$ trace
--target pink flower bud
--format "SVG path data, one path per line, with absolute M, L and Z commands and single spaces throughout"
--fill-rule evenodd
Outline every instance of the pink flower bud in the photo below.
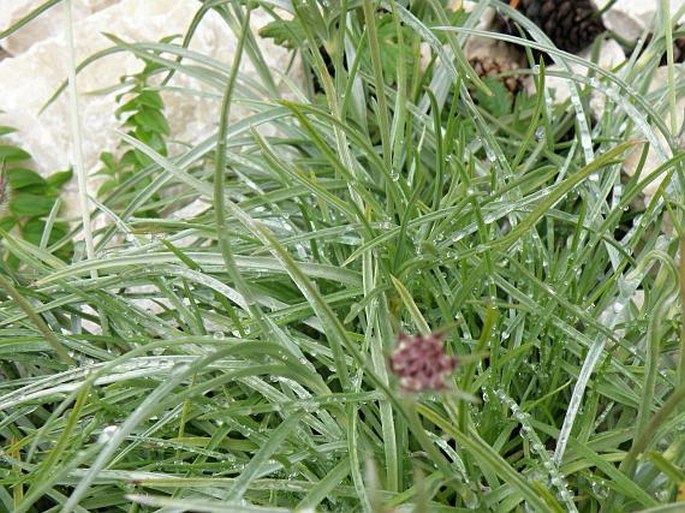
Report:
M 458 358 L 446 354 L 443 345 L 443 335 L 436 333 L 410 336 L 400 332 L 397 345 L 390 357 L 390 371 L 398 377 L 401 389 L 406 392 L 417 393 L 426 390 L 444 390 L 447 386 L 447 380 L 454 370 L 458 363 Z

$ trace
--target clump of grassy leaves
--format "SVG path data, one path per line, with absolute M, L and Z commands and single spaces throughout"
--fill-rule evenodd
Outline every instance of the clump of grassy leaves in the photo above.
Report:
M 676 140 L 659 121 L 668 91 L 645 92 L 656 63 L 633 59 L 618 73 L 608 73 L 587 62 L 596 80 L 556 71 L 577 85 L 569 102 L 555 107 L 544 95 L 545 67 L 532 69 L 539 93 L 531 98 L 488 103 L 488 85 L 473 75 L 460 48 L 487 2 L 455 18 L 438 2 L 386 3 L 344 2 L 292 2 L 292 21 L 282 20 L 271 2 L 259 2 L 293 43 L 308 70 L 301 88 L 271 71 L 248 28 L 249 12 L 239 3 L 202 5 L 191 27 L 212 9 L 236 32 L 240 58 L 250 60 L 258 80 L 241 72 L 236 58 L 230 68 L 176 45 L 118 43 L 119 47 L 206 82 L 223 102 L 216 134 L 176 155 L 165 155 L 131 136 L 125 141 L 152 161 L 144 171 L 151 179 L 110 226 L 95 234 L 96 257 L 65 265 L 52 260 L 43 248 L 8 236 L 7 247 L 31 273 L 31 283 L 20 275 L 0 281 L 7 298 L 0 306 L 0 431 L 3 435 L 0 504 L 12 511 L 544 511 L 676 511 L 684 476 L 685 368 L 675 258 L 682 232 L 682 152 L 677 152 L 648 177 L 622 177 L 621 164 L 628 151 L 641 151 L 663 131 L 672 150 Z M 446 393 L 401 394 L 386 364 L 399 331 L 425 333 L 444 329 L 446 350 L 462 359 Z M 174 204 L 174 198 L 155 194 L 173 183 L 188 197 L 213 201 L 213 209 L 190 219 L 135 217 L 149 202 Z M 591 125 L 588 106 L 592 89 L 608 100 L 603 116 Z M 642 207 L 634 206 L 646 185 L 658 177 L 665 178 L 656 195 Z M 416 48 L 428 42 L 432 58 L 425 69 L 419 65 Z M 128 234 L 123 247 L 107 245 L 117 231 Z M 161 237 L 138 236 L 140 226 L 153 226 Z M 382 57 L 389 44 L 398 56 L 391 66 Z M 547 48 L 560 63 L 574 58 Z M 229 124 L 229 114 L 239 108 L 245 115 Z M 539 41 L 541 32 L 517 17 Z M 649 49 L 664 50 L 657 37 Z

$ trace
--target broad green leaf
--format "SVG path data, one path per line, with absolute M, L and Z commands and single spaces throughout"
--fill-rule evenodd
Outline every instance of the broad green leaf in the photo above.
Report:
M 31 159 L 31 155 L 27 152 L 15 146 L 3 144 L 0 144 L 0 162 L 16 162 Z
M 12 197 L 9 208 L 13 214 L 20 216 L 30 216 L 35 217 L 49 214 L 56 199 L 41 195 L 25 193 L 17 193 Z
M 22 168 L 12 168 L 6 170 L 6 176 L 10 186 L 14 191 L 19 190 L 28 186 L 43 186 L 47 185 L 46 180 L 33 170 Z

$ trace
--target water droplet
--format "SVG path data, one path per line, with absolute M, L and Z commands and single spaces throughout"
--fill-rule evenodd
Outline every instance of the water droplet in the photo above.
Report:
M 213 338 L 216 340 L 221 340 L 225 339 L 225 333 L 222 331 L 217 331 L 213 333 Z
M 543 467 L 549 472 L 555 472 L 556 468 L 552 460 L 550 459 L 546 459 L 543 463 Z
M 545 137 L 545 130 L 543 126 L 540 126 L 536 128 L 535 132 L 534 136 L 535 135 L 536 140 L 540 141 L 541 140 Z
M 618 90 L 614 87 L 612 87 L 606 90 L 606 96 L 610 99 L 616 101 L 620 100 L 619 99 L 619 94 Z
M 605 499 L 608 494 L 608 488 L 605 481 L 600 479 L 601 480 L 592 480 L 591 487 L 594 494 L 598 499 Z
M 564 488 L 560 490 L 559 495 L 560 499 L 565 503 L 568 504 L 572 504 L 574 500 L 574 495 L 568 489 L 564 487 Z
M 551 477 L 550 481 L 553 486 L 558 489 L 563 488 L 564 484 L 564 482 L 560 476 L 556 474 Z
M 540 65 L 537 65 L 532 66 L 531 71 L 533 74 L 539 74 L 540 72 Z
M 484 216 L 483 220 L 484 224 L 491 224 L 497 220 L 498 218 L 497 214 L 488 214 Z
M 392 172 L 390 176 L 392 181 L 395 182 L 399 181 L 400 175 L 398 172 Z
M 300 406 L 305 412 L 310 413 L 314 412 L 318 410 L 318 403 L 315 402 L 317 401 L 303 401 Z
M 118 432 L 119 426 L 111 425 L 104 428 L 103 429 L 98 439 L 98 443 L 104 444 L 109 442 L 114 436 Z
M 186 372 L 187 372 L 190 367 L 190 365 L 186 363 L 180 363 L 182 364 L 175 365 L 172 370 L 174 374 L 182 374 Z
M 670 499 L 671 494 L 670 490 L 665 489 L 656 492 L 655 495 L 656 498 L 659 502 L 664 503 Z

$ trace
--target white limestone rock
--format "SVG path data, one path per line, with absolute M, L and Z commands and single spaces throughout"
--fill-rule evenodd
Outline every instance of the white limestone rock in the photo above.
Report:
M 617 0 L 603 15 L 603 21 L 606 27 L 628 41 L 636 41 L 645 31 L 649 32 L 653 31 L 653 27 L 659 7 L 659 2 L 654 0 Z M 670 8 L 671 16 L 675 15 L 682 6 L 685 5 L 685 0 L 670 0 Z M 597 7 L 601 9 L 608 4 L 609 0 L 594 0 Z M 679 19 L 679 24 L 685 23 L 685 15 Z
M 489 59 L 495 61 L 512 63 L 510 64 L 518 66 L 519 54 L 513 46 L 491 37 L 486 37 L 470 36 L 466 41 L 464 48 L 464 54 L 469 60 L 474 59 Z M 475 28 L 479 30 L 488 30 L 492 28 L 494 24 L 496 11 L 491 8 L 487 8 L 482 14 L 478 24 Z M 475 7 L 474 2 L 464 2 L 464 8 L 466 12 L 472 11 Z
M 604 69 L 611 70 L 626 60 L 626 56 L 622 48 L 614 39 L 608 39 L 601 42 L 597 64 Z M 552 75 L 548 73 L 545 79 L 545 85 L 555 103 L 562 103 L 569 99 L 572 80 Z M 600 118 L 605 104 L 602 94 L 594 90 L 590 106 L 594 118 Z M 588 72 L 588 67 L 571 61 L 569 68 L 574 75 L 586 76 Z M 527 82 L 525 86 L 528 94 L 535 94 L 536 83 L 532 80 Z M 555 72 L 568 73 L 563 67 L 555 64 L 547 67 L 548 71 Z M 579 57 L 587 60 L 591 59 L 592 48 L 588 48 L 579 54 Z
M 69 115 L 68 94 L 63 94 L 41 114 L 41 109 L 67 76 L 67 54 L 64 13 L 60 10 L 51 10 L 17 33 L 17 38 L 11 46 L 17 54 L 0 62 L 0 125 L 9 125 L 19 129 L 11 138 L 33 155 L 36 170 L 44 175 L 67 168 L 72 164 L 72 152 L 68 121 Z M 103 33 L 112 33 L 127 42 L 157 42 L 163 37 L 175 34 L 184 34 L 200 5 L 192 0 L 74 0 L 80 7 L 74 9 L 74 34 L 77 63 L 98 51 L 113 46 Z M 99 168 L 98 156 L 102 151 L 115 151 L 119 139 L 115 132 L 121 125 L 114 115 L 117 105 L 114 98 L 119 91 L 103 95 L 88 93 L 105 89 L 119 83 L 119 77 L 140 71 L 144 64 L 127 52 L 120 52 L 95 62 L 78 75 L 79 106 L 83 138 L 83 150 L 86 170 L 90 175 Z M 192 143 L 215 131 L 222 92 L 197 79 L 177 73 L 171 84 L 179 90 L 185 89 L 201 92 L 201 96 L 172 92 L 163 93 L 172 139 Z M 203 19 L 189 48 L 220 62 L 229 70 L 237 45 L 237 37 L 216 13 L 210 12 Z M 268 40 L 258 40 L 269 67 L 283 71 L 290 57 L 287 51 Z M 0 2 L 4 8 L 0 21 L 15 20 L 41 1 L 21 0 L 21 9 L 7 9 L 8 2 Z M 257 30 L 272 19 L 264 11 L 254 11 L 251 20 L 253 30 Z M 231 121 L 237 120 L 251 113 L 247 107 L 235 103 L 231 110 Z M 246 55 L 240 71 L 259 82 L 258 74 Z M 73 215 L 77 212 L 75 197 L 67 198 L 69 214 Z M 96 184 L 91 182 L 89 191 L 94 192 Z M 43 22 L 51 24 L 50 28 L 43 28 Z
M 58 36 L 63 29 L 64 9 L 64 4 L 60 3 L 45 12 L 6 38 L 2 42 L 3 49 L 12 55 L 17 55 L 26 51 L 35 43 L 53 36 Z M 0 30 L 5 30 L 43 4 L 46 0 L 8 0 L 0 3 Z M 80 20 L 115 3 L 118 0 L 72 0 L 72 15 L 75 20 Z
M 35 43 L 59 33 L 61 24 L 55 22 L 64 18 L 64 3 L 55 6 L 12 34 L 2 40 L 2 47 L 11 55 L 18 55 L 26 51 Z M 45 2 L 38 0 L 12 0 L 10 1 L 0 2 L 0 30 L 5 30 Z M 72 11 L 74 19 L 80 19 L 92 13 L 84 0 L 73 0 L 72 5 Z

